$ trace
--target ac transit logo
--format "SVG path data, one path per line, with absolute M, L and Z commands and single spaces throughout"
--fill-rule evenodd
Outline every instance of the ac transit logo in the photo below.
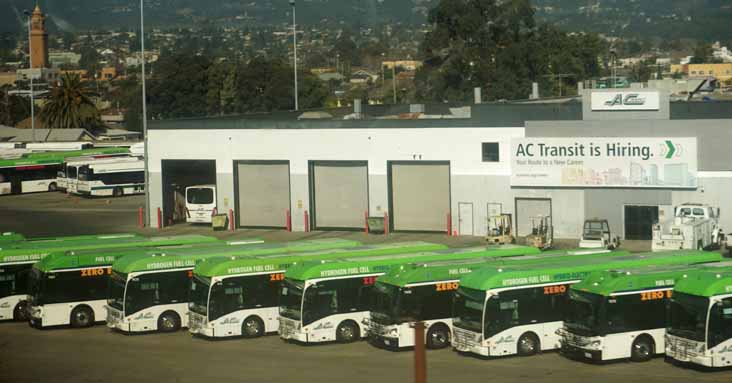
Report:
M 605 102 L 604 105 L 611 107 L 620 106 L 636 106 L 645 105 L 646 99 L 642 97 L 637 93 L 628 93 L 624 97 L 622 93 L 618 93 L 611 99 Z
M 509 343 L 514 343 L 515 341 L 513 337 L 514 336 L 509 335 L 509 336 L 502 337 L 497 340 L 496 344 Z

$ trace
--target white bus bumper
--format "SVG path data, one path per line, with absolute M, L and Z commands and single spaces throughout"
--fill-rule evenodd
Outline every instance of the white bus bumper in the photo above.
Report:
M 146 312 L 146 310 L 125 317 L 121 311 L 107 305 L 107 327 L 113 329 L 124 332 L 144 332 L 157 330 L 157 317 L 151 312 Z
M 485 356 L 491 356 L 490 347 L 483 344 L 481 334 L 456 327 L 453 326 L 451 344 L 456 351 L 475 354 Z
M 302 327 L 299 321 L 293 320 L 288 318 L 280 317 L 279 320 L 279 327 L 278 331 L 282 339 L 289 340 L 306 343 L 308 342 L 308 334 L 304 332 Z
M 698 342 L 667 334 L 665 340 L 665 354 L 669 357 L 680 362 L 697 364 L 708 367 L 723 366 L 726 364 L 715 364 L 715 358 L 709 355 L 704 342 Z M 731 359 L 726 365 L 730 365 Z
M 215 322 L 209 322 L 206 316 L 196 313 L 190 310 L 188 314 L 189 318 L 189 332 L 194 335 L 198 335 L 206 337 L 216 337 Z

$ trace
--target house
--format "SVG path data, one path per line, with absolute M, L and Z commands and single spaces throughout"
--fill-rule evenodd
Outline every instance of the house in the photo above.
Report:
M 364 84 L 378 80 L 379 76 L 368 71 L 364 69 L 360 69 L 352 73 L 351 77 L 349 82 L 353 84 Z

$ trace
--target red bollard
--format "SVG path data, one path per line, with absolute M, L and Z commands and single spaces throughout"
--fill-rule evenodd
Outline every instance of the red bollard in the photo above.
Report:
M 144 228 L 143 208 L 144 207 L 140 207 L 138 213 L 138 223 L 140 228 Z
M 451 213 L 447 213 L 447 236 L 451 236 L 452 234 L 452 229 L 451 231 L 452 223 Z
M 384 234 L 387 235 L 389 234 L 389 224 L 390 226 L 389 220 L 389 216 L 387 212 L 385 212 L 384 215 Z
M 162 212 L 160 207 L 158 207 L 157 210 L 157 223 L 158 229 L 162 229 L 163 222 L 162 221 Z
M 367 236 L 369 232 L 368 215 L 368 211 L 366 211 L 364 212 L 365 224 L 365 233 Z
M 233 209 L 230 209 L 229 214 L 230 231 L 235 231 L 234 214 L 234 213 Z
M 304 230 L 305 232 L 309 232 L 309 219 L 308 212 L 306 209 L 304 212 Z
M 292 226 L 291 213 L 290 209 L 286 209 L 286 230 L 289 232 L 293 231 L 292 230 Z

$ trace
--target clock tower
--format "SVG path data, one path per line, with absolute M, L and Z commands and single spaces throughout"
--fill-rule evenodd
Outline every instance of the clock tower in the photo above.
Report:
M 45 26 L 45 17 L 42 13 L 40 8 L 37 4 L 31 17 L 31 30 L 30 34 L 31 46 L 31 54 L 32 68 L 44 68 L 48 67 L 48 35 Z

